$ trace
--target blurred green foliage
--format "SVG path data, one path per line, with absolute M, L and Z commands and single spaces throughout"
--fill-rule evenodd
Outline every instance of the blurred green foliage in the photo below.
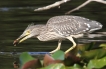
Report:
M 38 66 L 34 69 L 40 68 L 41 69 L 95 69 L 93 68 L 97 69 L 100 68 L 98 69 L 103 69 L 106 65 L 106 51 L 104 47 L 101 47 L 101 45 L 104 46 L 106 45 L 106 44 L 101 44 L 100 47 L 95 49 L 95 48 L 92 47 L 94 44 L 93 45 L 91 44 L 87 45 L 82 45 L 76 46 L 78 47 L 66 54 L 64 54 L 64 52 L 60 50 L 56 51 L 55 53 L 50 55 L 48 54 L 45 55 L 43 61 L 43 64 L 41 64 L 42 59 L 41 61 L 40 59 L 39 62 L 38 61 L 34 62 L 31 62 L 37 60 L 40 58 L 37 58 L 35 59 L 30 56 L 27 52 L 23 52 L 20 56 L 20 59 L 22 63 L 25 63 L 20 65 L 22 66 L 21 69 L 26 69 L 30 68 L 33 69 L 34 66 Z M 89 51 L 86 46 L 91 46 L 91 47 L 90 49 L 89 47 Z M 78 52 L 73 52 L 73 51 L 77 51 Z M 84 48 L 85 46 L 86 48 L 86 49 Z M 27 65 L 30 64 L 29 66 Z

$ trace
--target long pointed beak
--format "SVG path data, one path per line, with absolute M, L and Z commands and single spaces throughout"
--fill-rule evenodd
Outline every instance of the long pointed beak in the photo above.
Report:
M 17 43 L 20 43 L 26 40 L 27 39 L 28 39 L 27 35 L 28 36 L 27 34 L 25 37 L 18 41 L 20 42 Z
M 17 43 L 18 44 L 24 41 L 29 38 L 30 33 L 27 33 L 23 34 L 13 42 L 13 43 L 15 47 Z

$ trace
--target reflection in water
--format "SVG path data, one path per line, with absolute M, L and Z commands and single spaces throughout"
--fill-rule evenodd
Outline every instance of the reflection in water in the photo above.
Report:
M 13 64 L 14 68 L 17 69 L 19 68 L 19 62 L 18 61 L 14 61 Z
M 0 11 L 5 11 L 3 12 L 7 11 L 7 12 L 11 10 L 17 10 L 15 9 L 19 10 L 23 9 L 27 9 L 31 10 L 32 8 L 32 10 L 36 8 L 34 7 L 30 7 L 26 6 L 28 7 L 4 7 L 0 8 Z
M 23 52 L 0 52 L 0 55 L 4 55 L 15 56 L 13 55 L 18 56 Z M 28 52 L 28 54 L 33 55 L 31 56 L 38 55 L 42 55 L 49 54 L 49 52 Z

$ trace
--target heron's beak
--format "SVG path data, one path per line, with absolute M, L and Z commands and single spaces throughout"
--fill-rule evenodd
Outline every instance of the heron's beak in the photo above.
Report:
M 18 44 L 24 41 L 30 37 L 30 33 L 26 32 L 28 33 L 23 34 L 13 42 L 14 45 Z

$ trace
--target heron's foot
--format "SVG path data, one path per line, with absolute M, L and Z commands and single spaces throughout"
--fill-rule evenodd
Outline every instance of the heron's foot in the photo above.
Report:
M 56 49 L 52 51 L 48 53 L 50 53 L 50 54 L 54 53 L 59 50 L 61 49 L 59 48 Z
M 76 46 L 77 45 L 73 46 L 67 50 L 66 49 L 65 54 L 69 52 L 75 48 Z

